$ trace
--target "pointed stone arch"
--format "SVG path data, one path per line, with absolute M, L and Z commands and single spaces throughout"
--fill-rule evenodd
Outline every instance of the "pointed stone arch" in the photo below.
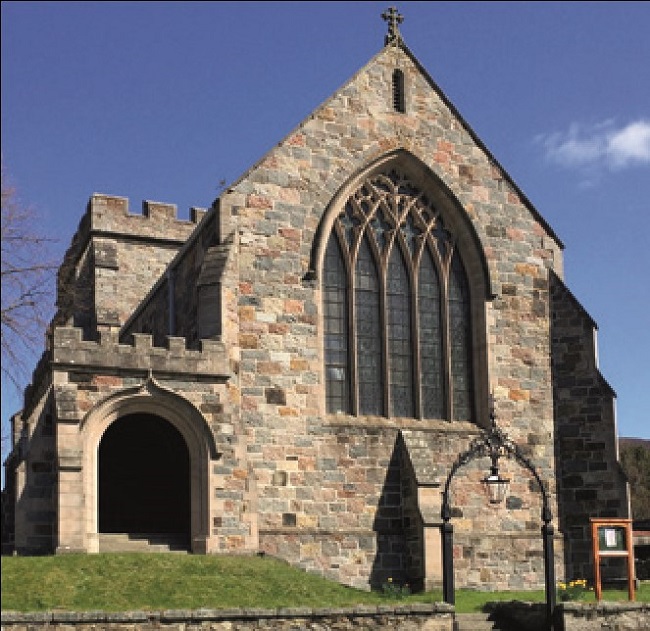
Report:
M 345 213 L 349 200 L 369 182 L 388 173 L 395 172 L 427 200 L 428 204 L 440 218 L 446 231 L 453 236 L 453 249 L 459 256 L 467 276 L 470 308 L 473 392 L 472 399 L 475 420 L 478 424 L 488 426 L 488 411 L 485 403 L 488 399 L 487 358 L 487 329 L 486 302 L 494 297 L 488 264 L 483 245 L 468 213 L 447 185 L 425 164 L 409 151 L 401 148 L 384 154 L 350 177 L 340 188 L 328 205 L 317 228 L 311 251 L 309 279 L 323 282 L 321 274 L 324 264 L 329 238 L 335 229 L 339 232 L 339 239 L 344 239 L 341 224 L 337 219 Z M 351 236 L 359 228 L 351 225 L 348 217 L 343 217 L 348 223 Z M 353 415 L 358 413 L 354 402 L 351 406 Z M 376 251 L 374 259 L 380 260 Z M 392 241 L 397 244 L 397 236 Z M 404 249 L 404 239 L 400 237 Z M 351 262 L 346 261 L 346 269 Z
M 491 300 L 494 296 L 489 269 L 481 241 L 465 209 L 450 189 L 434 172 L 415 155 L 404 149 L 396 149 L 381 156 L 353 175 L 343 184 L 328 205 L 318 226 L 312 246 L 310 259 L 309 274 L 317 278 L 322 265 L 328 238 L 334 222 L 350 194 L 356 190 L 363 181 L 374 174 L 393 169 L 399 169 L 408 175 L 414 183 L 439 206 L 448 225 L 453 228 L 458 239 L 460 249 L 466 253 L 468 272 L 478 283 L 484 291 L 484 299 Z
M 219 457 L 216 442 L 202 414 L 191 402 L 169 389 L 162 386 L 151 376 L 141 385 L 113 393 L 92 409 L 83 419 L 80 425 L 84 458 L 82 469 L 84 476 L 83 484 L 85 497 L 84 516 L 88 552 L 97 552 L 99 531 L 98 514 L 99 489 L 98 463 L 99 445 L 104 434 L 114 421 L 129 415 L 151 415 L 171 424 L 183 438 L 189 454 L 190 504 L 190 525 L 189 529 L 191 550 L 195 553 L 204 553 L 208 551 L 208 542 L 210 535 L 210 490 L 211 462 Z

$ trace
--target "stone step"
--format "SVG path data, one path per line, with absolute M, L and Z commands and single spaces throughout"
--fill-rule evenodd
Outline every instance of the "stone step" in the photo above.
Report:
M 454 628 L 453 626 L 454 631 L 498 631 L 500 628 L 495 622 L 489 619 L 491 614 L 487 613 L 464 613 L 464 614 L 455 614 Z
M 150 534 L 132 533 L 99 533 L 99 552 L 131 552 L 188 553 L 187 539 L 184 535 L 172 534 L 160 534 L 154 533 Z

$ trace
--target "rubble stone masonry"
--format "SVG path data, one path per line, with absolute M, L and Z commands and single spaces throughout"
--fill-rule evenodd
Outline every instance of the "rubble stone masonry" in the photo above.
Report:
M 173 424 L 187 442 L 191 465 L 191 549 L 197 553 L 263 552 L 344 583 L 367 590 L 391 579 L 421 588 L 441 584 L 440 510 L 441 490 L 455 459 L 489 422 L 489 397 L 494 396 L 497 422 L 533 464 L 550 495 L 556 533 L 556 576 L 588 567 L 574 563 L 585 551 L 589 514 L 627 516 L 626 488 L 610 475 L 617 467 L 611 393 L 592 367 L 580 373 L 590 356 L 584 319 L 562 287 L 562 243 L 403 44 L 386 47 L 224 192 L 205 215 L 197 210 L 189 222 L 179 222 L 171 205 L 147 203 L 142 218 L 128 215 L 126 199 L 95 195 L 62 269 L 60 307 L 49 346 L 17 422 L 28 434 L 29 449 L 15 451 L 16 549 L 98 550 L 96 459 L 102 432 L 116 419 L 133 411 L 158 416 Z M 467 272 L 471 303 L 474 418 L 455 421 L 327 413 L 325 402 L 322 271 L 325 242 L 347 199 L 369 175 L 397 170 L 433 202 L 451 231 Z M 451 483 L 456 586 L 496 589 L 540 588 L 544 582 L 541 529 L 541 493 L 535 480 L 513 460 L 502 460 L 499 470 L 511 480 L 510 495 L 502 506 L 487 505 L 479 483 L 491 465 L 485 458 L 463 467 Z M 393 72 L 403 72 L 404 111 L 394 110 Z M 581 537 L 564 552 L 564 536 Z M 75 285 L 72 299 L 63 289 Z

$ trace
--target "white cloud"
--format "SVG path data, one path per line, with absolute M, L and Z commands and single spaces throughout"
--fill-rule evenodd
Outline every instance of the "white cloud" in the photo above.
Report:
M 613 167 L 623 167 L 633 163 L 650 163 L 650 122 L 641 120 L 630 124 L 610 136 L 608 140 L 607 150 L 607 154 Z
M 573 168 L 594 168 L 603 167 L 613 170 L 621 169 L 629 166 L 650 164 L 650 120 L 640 119 L 618 128 L 613 120 L 608 120 L 598 124 L 589 126 L 576 123 L 572 124 L 567 131 L 538 136 L 536 140 L 544 147 L 547 159 L 561 166 Z

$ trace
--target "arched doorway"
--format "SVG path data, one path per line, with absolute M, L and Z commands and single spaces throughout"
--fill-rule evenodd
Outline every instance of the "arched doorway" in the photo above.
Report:
M 189 450 L 181 433 L 169 422 L 153 414 L 133 413 L 118 418 L 105 431 L 100 442 L 98 452 L 98 524 L 100 533 L 159 534 L 174 535 L 174 539 L 188 543 L 190 538 L 190 511 L 191 499 Z

